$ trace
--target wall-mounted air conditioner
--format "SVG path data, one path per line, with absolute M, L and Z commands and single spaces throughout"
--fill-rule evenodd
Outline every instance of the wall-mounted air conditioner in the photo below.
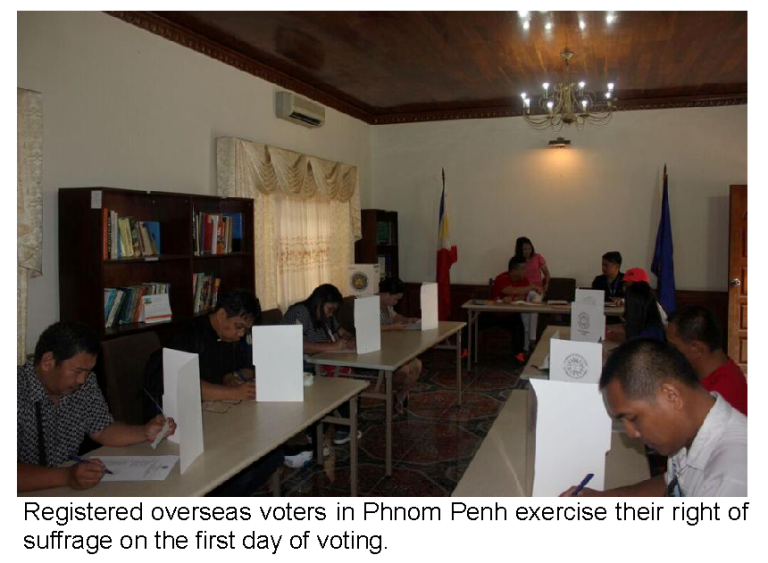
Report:
M 290 92 L 277 92 L 276 113 L 277 117 L 309 128 L 314 128 L 322 126 L 325 120 L 325 107 L 305 99 L 301 98 Z

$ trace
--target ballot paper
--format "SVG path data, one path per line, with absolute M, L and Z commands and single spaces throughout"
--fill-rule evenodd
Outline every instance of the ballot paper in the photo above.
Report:
M 603 305 L 593 305 L 586 302 L 577 302 L 573 303 L 571 314 L 571 340 L 575 341 L 592 342 L 602 342 L 605 336 L 605 318 Z
M 420 301 L 422 314 L 421 327 L 422 330 L 430 330 L 438 328 L 438 287 L 436 283 L 423 283 L 421 287 Z
M 403 325 L 403 330 L 421 330 L 422 326 L 422 323 L 420 319 L 414 322 L 406 324 Z
M 598 306 L 602 309 L 604 307 L 605 297 L 605 292 L 602 290 L 575 289 L 575 303 L 585 303 Z
M 176 420 L 177 428 L 175 434 L 168 439 L 179 444 L 180 464 L 180 471 L 182 475 L 186 470 L 204 451 L 202 419 L 202 411 L 198 355 L 165 348 L 163 352 L 164 395 L 163 402 L 163 409 L 166 415 Z
M 101 481 L 136 481 L 165 480 L 170 472 L 179 460 L 179 456 L 173 455 L 164 455 L 160 456 L 97 456 L 113 474 L 105 473 Z
M 304 398 L 302 336 L 302 325 L 256 326 L 252 327 L 252 350 L 256 376 L 256 402 L 302 402 Z
M 528 441 L 535 446 L 527 451 L 534 452 L 534 461 L 528 468 L 533 470 L 533 496 L 557 496 L 572 486 L 576 485 L 589 473 L 595 474 L 588 487 L 603 491 L 605 484 L 605 469 L 606 455 L 611 445 L 611 420 L 607 413 L 597 384 L 576 384 L 568 382 L 531 379 L 530 383 L 535 393 L 535 400 L 528 403 L 532 410 L 529 420 L 536 420 L 529 428 Z
M 355 336 L 357 353 L 361 354 L 371 352 L 377 351 L 381 349 L 381 302 L 379 296 L 375 295 L 370 297 L 359 297 L 354 300 L 354 323 L 356 335 Z
M 550 342 L 549 367 L 551 381 L 566 381 L 578 383 L 587 383 L 594 384 L 599 383 L 602 369 L 602 344 L 554 339 Z

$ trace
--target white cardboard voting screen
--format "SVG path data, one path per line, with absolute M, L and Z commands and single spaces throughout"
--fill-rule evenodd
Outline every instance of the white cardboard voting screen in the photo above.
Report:
M 376 351 L 381 349 L 381 310 L 380 299 L 377 295 L 370 297 L 363 297 L 355 299 L 354 304 L 354 322 L 356 334 L 356 345 L 357 353 L 364 353 Z
M 179 444 L 180 470 L 182 475 L 186 470 L 204 450 L 202 418 L 202 411 L 198 355 L 165 348 L 163 348 L 163 364 L 164 386 L 163 409 L 166 416 L 175 419 L 177 426 L 176 433 L 168 439 Z
M 438 288 L 437 283 L 423 283 L 421 287 L 420 301 L 421 307 L 421 330 L 429 330 L 438 328 Z
M 604 290 L 598 290 L 576 289 L 575 294 L 575 302 L 580 303 L 585 303 L 598 306 L 604 308 L 605 294 Z
M 602 344 L 587 342 L 577 342 L 565 340 L 553 339 L 550 342 L 549 368 L 551 381 L 565 381 L 583 383 L 599 383 L 602 367 Z
M 605 321 L 604 308 L 602 302 L 599 306 L 577 301 L 573 303 L 571 313 L 571 340 L 575 341 L 590 342 L 601 342 L 605 336 Z
M 252 348 L 256 379 L 256 402 L 299 402 L 304 401 L 302 325 L 258 326 L 252 327 Z
M 372 296 L 378 293 L 378 285 L 380 281 L 380 268 L 379 264 L 352 264 L 348 266 L 348 286 L 349 294 L 355 296 Z
M 605 468 L 606 456 L 611 444 L 611 421 L 607 413 L 597 384 L 576 384 L 559 381 L 535 380 L 529 380 L 536 395 L 535 454 L 532 496 L 557 496 L 572 486 L 578 485 L 588 473 L 595 474 L 588 486 L 597 490 L 603 490 L 605 485 Z

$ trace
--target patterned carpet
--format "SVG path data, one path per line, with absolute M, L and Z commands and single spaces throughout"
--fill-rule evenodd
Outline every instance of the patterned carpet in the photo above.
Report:
M 450 496 L 512 390 L 518 383 L 520 369 L 512 369 L 509 355 L 484 354 L 480 365 L 472 372 L 462 374 L 463 398 L 461 407 L 457 403 L 455 368 L 455 353 L 448 351 L 431 351 L 421 357 L 425 367 L 421 377 L 411 394 L 407 412 L 393 422 L 393 475 L 386 478 L 384 466 L 385 431 L 383 402 L 367 399 L 361 401 L 359 423 L 362 436 L 359 442 L 359 495 L 364 496 Z M 314 466 L 294 470 L 283 467 L 281 492 L 282 496 L 349 496 L 349 449 L 348 445 L 333 446 L 324 466 Z M 265 496 L 269 492 L 264 488 L 257 493 Z

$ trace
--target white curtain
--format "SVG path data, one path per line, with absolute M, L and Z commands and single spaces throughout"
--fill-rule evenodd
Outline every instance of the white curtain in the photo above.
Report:
M 264 309 L 279 307 L 284 311 L 294 302 L 304 299 L 314 288 L 323 283 L 333 283 L 345 294 L 347 266 L 354 262 L 354 242 L 361 238 L 358 168 L 260 144 L 233 138 L 219 138 L 217 144 L 218 194 L 231 197 L 254 198 L 254 241 L 256 292 Z
M 24 363 L 26 352 L 27 312 L 27 293 L 29 278 L 42 275 L 42 161 L 43 127 L 42 94 L 38 92 L 17 88 L 17 364 Z

